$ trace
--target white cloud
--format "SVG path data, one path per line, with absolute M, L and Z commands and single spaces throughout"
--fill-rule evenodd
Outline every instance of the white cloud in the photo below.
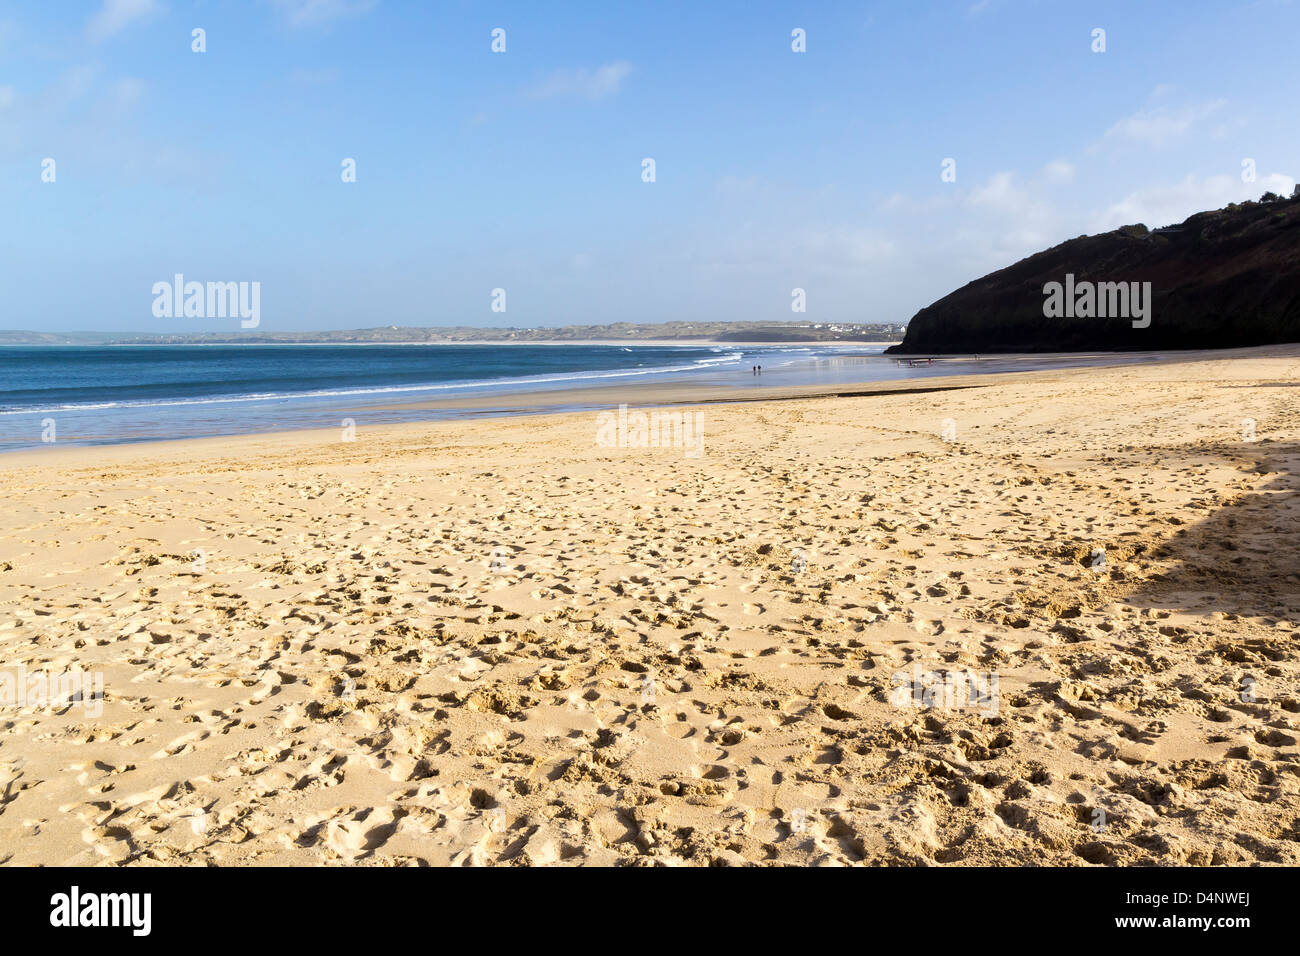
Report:
M 995 174 L 982 184 L 978 185 L 972 190 L 969 200 L 972 205 L 988 207 L 996 211 L 1011 213 L 1022 211 L 1032 203 L 1028 192 L 1018 187 L 1015 181 L 1015 173 L 1007 171 Z
M 624 79 L 632 70 L 631 64 L 621 61 L 603 65 L 594 70 L 581 69 L 556 71 L 545 79 L 529 93 L 535 99 L 544 99 L 561 96 L 577 96 L 596 101 L 617 93 Z
M 363 15 L 375 6 L 376 0 L 272 0 L 274 6 L 291 27 L 313 26 L 345 18 Z
M 1105 134 L 1105 139 L 1131 141 L 1154 147 L 1162 147 L 1185 135 L 1195 126 L 1221 109 L 1227 102 L 1223 99 L 1215 99 L 1207 102 L 1176 108 L 1165 106 L 1148 106 L 1114 124 Z M 1168 89 L 1164 87 L 1157 87 L 1157 93 L 1163 95 Z
M 1005 263 L 1042 249 L 1058 231 L 1061 224 L 1060 217 L 1053 205 L 1039 194 L 1041 183 L 1033 182 L 1022 185 L 1014 171 L 1003 171 L 995 174 L 972 190 L 963 205 L 979 216 L 968 227 L 973 242 L 971 252 L 976 259 Z
M 1142 223 L 1154 228 L 1181 222 L 1194 213 L 1221 208 L 1229 203 L 1259 198 L 1267 190 L 1289 197 L 1296 181 L 1288 176 L 1277 174 L 1261 176 L 1254 183 L 1243 183 L 1239 175 L 1222 174 L 1201 179 L 1191 175 L 1178 183 L 1134 191 L 1093 219 L 1092 228 L 1095 232 L 1105 231 L 1129 224 Z
M 86 31 L 88 38 L 93 42 L 100 42 L 107 39 L 121 31 L 135 21 L 149 17 L 159 12 L 160 8 L 156 0 L 104 0 L 103 6 L 87 24 Z
M 1075 175 L 1075 167 L 1067 161 L 1058 159 L 1047 164 L 1044 169 L 1043 175 L 1046 182 L 1055 185 L 1061 185 L 1071 183 Z

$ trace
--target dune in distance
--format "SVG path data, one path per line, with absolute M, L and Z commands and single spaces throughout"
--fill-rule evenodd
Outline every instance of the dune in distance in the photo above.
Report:
M 1277 346 L 1145 364 L 928 380 L 920 391 L 676 406 L 667 419 L 636 403 L 614 430 L 594 412 L 379 426 L 102 447 L 53 447 L 4 455 L 0 621 L 13 675 L 0 747 L 5 783 L 0 852 L 8 865 L 126 864 L 457 865 L 1295 865 L 1300 811 L 1300 587 L 1295 388 L 1300 346 Z

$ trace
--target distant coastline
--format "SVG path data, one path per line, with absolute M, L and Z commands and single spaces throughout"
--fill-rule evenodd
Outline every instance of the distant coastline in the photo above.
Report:
M 694 345 L 793 345 L 840 343 L 892 344 L 901 341 L 906 326 L 896 324 L 745 322 L 734 322 L 584 325 L 541 328 L 413 327 L 390 326 L 345 330 L 263 332 L 216 332 L 179 334 L 83 332 L 51 333 L 22 330 L 0 331 L 0 346 L 67 345 L 71 346 L 284 344 L 289 345 L 402 345 L 508 345 L 512 344 L 689 346 Z
M 202 346 L 224 347 L 241 346 L 283 346 L 374 347 L 387 346 L 436 347 L 459 346 L 473 347 L 496 346 L 569 346 L 682 348 L 712 346 L 759 347 L 806 347 L 812 344 L 850 346 L 857 344 L 886 347 L 902 343 L 900 336 L 891 339 L 873 340 L 831 340 L 816 343 L 805 340 L 771 340 L 673 339 L 669 340 L 637 339 L 504 341 L 499 340 L 362 342 L 358 341 L 273 341 L 261 340 L 163 341 L 159 342 L 125 341 L 86 342 L 0 341 L 0 348 L 41 347 L 50 346 L 122 348 L 135 347 Z

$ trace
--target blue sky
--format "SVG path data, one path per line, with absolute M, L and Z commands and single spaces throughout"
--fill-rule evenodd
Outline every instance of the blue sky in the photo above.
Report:
M 261 282 L 261 331 L 400 325 L 555 325 L 620 321 L 781 320 L 897 322 L 970 280 L 1064 239 L 1140 220 L 1154 227 L 1270 189 L 1289 194 L 1299 173 L 1300 2 L 992 0 L 787 3 L 422 3 L 393 0 L 73 0 L 0 4 L 0 285 L 6 329 L 237 332 L 237 320 L 154 318 L 152 285 L 182 272 L 188 280 Z M 807 313 L 790 312 L 793 288 L 806 289 Z M 506 289 L 507 312 L 490 311 L 492 289 Z M 491 52 L 492 29 L 506 30 L 506 53 Z M 357 182 L 341 182 L 343 159 L 356 159 Z M 193 28 L 206 30 L 206 53 L 191 51 Z M 940 181 L 943 159 L 956 160 L 956 182 Z M 806 31 L 806 53 L 791 51 L 792 29 Z M 656 182 L 642 182 L 643 158 L 655 159 Z M 55 159 L 55 182 L 41 182 L 43 159 Z M 1093 29 L 1105 29 L 1106 52 L 1093 53 Z M 1242 160 L 1255 160 L 1256 181 L 1242 182 Z

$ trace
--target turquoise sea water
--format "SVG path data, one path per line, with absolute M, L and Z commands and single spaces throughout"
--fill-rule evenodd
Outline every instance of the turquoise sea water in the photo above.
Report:
M 456 412 L 398 408 L 405 403 L 464 396 L 506 396 L 517 393 L 673 380 L 757 384 L 750 368 L 762 363 L 768 385 L 803 365 L 814 378 L 816 365 L 844 349 L 718 346 L 586 346 L 552 345 L 473 346 L 188 345 L 184 346 L 49 346 L 0 348 L 0 451 L 37 446 L 51 433 L 58 443 L 114 443 L 335 426 L 348 416 L 360 425 L 448 416 Z M 509 411 L 511 403 L 503 400 L 500 411 Z M 856 354 L 880 349 L 856 347 Z
M 480 345 L 188 345 L 180 346 L 0 346 L 0 451 L 43 446 L 52 436 L 58 444 L 107 444 L 339 426 L 346 418 L 358 425 L 617 405 L 617 387 L 657 383 L 735 387 L 738 399 L 755 387 L 863 383 L 1017 369 L 1016 358 L 910 367 L 880 355 L 883 346 L 859 345 L 760 346 Z M 1151 360 L 1132 354 L 1126 357 L 1035 357 L 1037 367 Z M 417 408 L 416 403 L 470 397 L 478 399 L 475 409 Z M 613 385 L 585 404 L 573 404 L 573 389 Z M 522 393 L 538 395 L 524 405 L 511 398 Z M 764 367 L 761 379 L 751 372 L 755 364 Z

